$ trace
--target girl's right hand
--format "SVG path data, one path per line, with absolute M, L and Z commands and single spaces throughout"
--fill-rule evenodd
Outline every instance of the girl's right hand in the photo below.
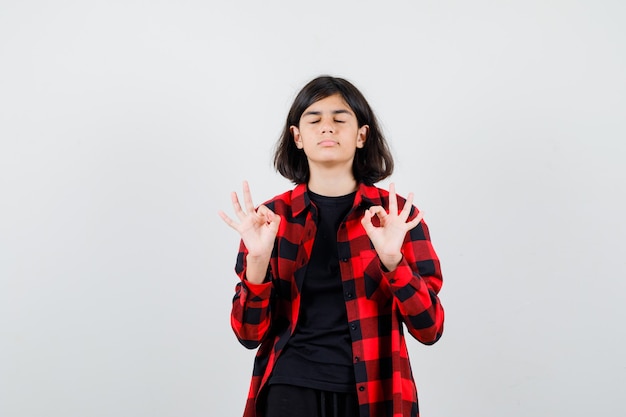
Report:
M 263 263 L 268 262 L 272 253 L 280 222 L 280 216 L 277 215 L 264 205 L 255 210 L 248 183 L 244 180 L 243 185 L 243 193 L 245 212 L 242 208 L 238 196 L 236 192 L 232 192 L 231 197 L 234 210 L 239 220 L 239 224 L 233 220 L 222 211 L 218 212 L 224 222 L 239 233 L 248 252 L 247 258 L 249 263 L 259 261 Z

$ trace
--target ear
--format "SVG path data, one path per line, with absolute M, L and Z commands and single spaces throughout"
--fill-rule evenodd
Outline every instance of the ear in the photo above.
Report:
M 357 136 L 357 145 L 356 143 L 357 148 L 363 148 L 367 139 L 367 138 L 369 131 L 369 127 L 368 125 L 364 125 L 359 128 Z
M 298 127 L 292 125 L 291 127 L 290 125 L 290 131 L 294 139 L 295 144 L 298 149 L 302 149 L 303 147 L 302 141 Z

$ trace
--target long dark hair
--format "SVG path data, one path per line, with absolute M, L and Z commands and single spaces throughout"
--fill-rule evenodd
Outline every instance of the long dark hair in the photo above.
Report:
M 369 129 L 363 148 L 357 148 L 353 163 L 353 175 L 357 181 L 371 185 L 391 175 L 394 167 L 393 159 L 387 143 L 380 128 L 375 115 L 362 93 L 355 86 L 345 79 L 328 76 L 320 76 L 307 83 L 297 95 L 289 111 L 283 131 L 276 145 L 274 157 L 274 166 L 281 175 L 297 184 L 308 182 L 310 173 L 307 158 L 303 151 L 296 147 L 290 126 L 299 126 L 301 116 L 306 109 L 315 102 L 335 94 L 340 94 L 355 114 L 359 126 L 368 125 Z

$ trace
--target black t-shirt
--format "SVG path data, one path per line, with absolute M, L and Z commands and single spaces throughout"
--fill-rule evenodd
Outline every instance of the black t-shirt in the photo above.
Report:
M 299 318 L 295 331 L 277 360 L 269 384 L 287 384 L 335 392 L 350 392 L 354 390 L 355 382 L 352 360 L 352 350 L 344 299 L 337 249 L 337 234 L 339 226 L 352 207 L 355 193 L 339 197 L 326 197 L 309 192 L 309 196 L 317 208 L 317 232 L 301 292 L 301 302 Z

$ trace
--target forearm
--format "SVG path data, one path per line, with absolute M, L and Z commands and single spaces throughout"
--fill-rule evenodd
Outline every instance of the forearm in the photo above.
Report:
M 395 299 L 396 304 L 410 334 L 423 343 L 432 344 L 440 338 L 443 331 L 444 317 L 444 311 L 437 294 L 442 277 L 437 273 L 430 276 L 422 276 L 412 268 L 408 261 L 404 258 L 393 272 L 382 271 L 390 287 Z
M 268 332 L 270 325 L 270 302 L 272 290 L 272 283 L 270 282 L 259 284 L 246 283 L 242 281 L 237 284 L 234 298 L 233 299 L 231 315 L 231 324 L 232 328 L 240 342 L 248 348 L 254 348 L 258 346 Z
M 269 256 L 266 260 L 250 256 L 243 242 L 241 242 L 235 270 L 240 280 L 236 286 L 232 304 L 231 325 L 240 342 L 248 348 L 256 348 L 269 329 L 270 321 L 270 302 L 273 289 L 273 285 L 269 276 Z
M 262 284 L 266 278 L 270 260 L 271 253 L 267 255 L 257 256 L 246 255 L 246 267 L 244 276 L 247 281 L 253 284 Z
M 387 268 L 387 272 L 381 265 L 382 273 L 390 286 L 400 313 L 410 333 L 423 343 L 432 344 L 440 338 L 443 331 L 444 313 L 438 295 L 442 285 L 442 276 L 440 263 L 430 240 L 427 226 L 423 222 L 408 233 L 401 250 L 403 256 L 398 265 L 393 269 Z

